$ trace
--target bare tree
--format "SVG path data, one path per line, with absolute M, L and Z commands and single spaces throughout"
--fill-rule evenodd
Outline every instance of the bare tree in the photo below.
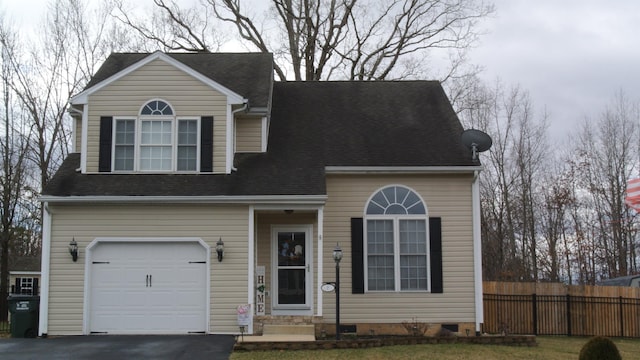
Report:
M 483 232 L 483 272 L 486 279 L 507 280 L 537 280 L 539 275 L 538 264 L 538 245 L 541 237 L 539 209 L 536 205 L 540 203 L 541 173 L 548 155 L 546 143 L 546 114 L 536 118 L 533 113 L 531 100 L 526 92 L 515 86 L 504 93 L 502 84 L 498 81 L 492 89 L 478 87 L 473 96 L 466 100 L 475 102 L 462 114 L 469 127 L 479 128 L 489 133 L 493 139 L 493 146 L 483 160 L 485 168 L 481 178 L 481 198 L 483 214 L 482 222 Z
M 211 25 L 210 16 L 221 23 L 233 26 L 241 42 L 251 50 L 274 53 L 275 71 L 280 80 L 292 79 L 309 81 L 335 79 L 364 80 L 382 80 L 430 77 L 452 82 L 463 79 L 469 80 L 480 69 L 466 65 L 466 52 L 477 40 L 480 34 L 477 24 L 494 11 L 494 7 L 482 1 L 472 0 L 333 0 L 329 1 L 307 0 L 270 0 L 270 15 L 257 15 L 251 4 L 240 0 L 204 0 L 195 8 L 182 10 L 175 1 L 153 0 L 160 12 L 144 19 L 133 19 L 131 12 L 121 1 L 117 5 L 116 17 L 147 39 L 154 41 L 163 50 L 212 51 L 221 44 L 222 34 L 209 31 Z M 459 81 L 452 88 L 452 100 L 457 100 L 467 93 Z M 439 63 L 441 56 L 449 57 L 445 64 Z
M 217 31 L 211 24 L 211 19 L 215 18 L 210 7 L 200 6 L 188 9 L 180 6 L 174 1 L 167 3 L 163 0 L 153 0 L 155 7 L 151 13 L 143 17 L 135 16 L 135 9 L 130 7 L 121 0 L 107 0 L 108 6 L 114 8 L 113 16 L 130 29 L 135 29 L 140 38 L 130 38 L 133 42 L 131 49 L 137 51 L 148 51 L 160 49 L 166 51 L 212 52 L 218 50 L 226 38 L 223 32 Z
M 112 23 L 110 8 L 99 8 L 89 11 L 81 0 L 62 0 L 50 2 L 37 39 L 26 36 L 18 40 L 16 33 L 2 21 L 0 32 L 1 58 L 2 64 L 3 136 L 0 144 L 1 170 L 0 187 L 2 185 L 0 223 L 0 278 L 8 279 L 8 262 L 10 255 L 35 255 L 40 249 L 41 210 L 37 201 L 37 196 L 69 151 L 71 138 L 70 118 L 67 112 L 68 99 L 83 87 L 114 46 L 121 44 L 123 33 Z M 0 314 L 6 315 L 7 282 L 2 280 L 0 288 Z
M 544 280 L 555 282 L 564 281 L 572 282 L 571 260 L 570 256 L 573 251 L 568 247 L 569 239 L 566 228 L 569 207 L 575 203 L 575 197 L 572 188 L 575 181 L 571 171 L 568 171 L 562 166 L 566 164 L 549 159 L 547 171 L 542 173 L 544 186 L 539 189 L 539 200 L 535 203 L 538 213 L 539 236 L 543 244 L 543 251 L 539 252 L 538 262 L 541 267 L 541 275 Z
M 28 129 L 23 128 L 24 124 L 20 112 L 15 109 L 19 107 L 14 98 L 12 89 L 9 85 L 15 75 L 9 60 L 9 54 L 18 47 L 17 34 L 5 23 L 4 18 L 0 18 L 0 66 L 2 86 L 1 91 L 2 97 L 0 126 L 3 130 L 0 139 L 0 260 L 0 300 L 0 320 L 6 320 L 8 310 L 7 305 L 9 270 L 8 265 L 12 247 L 15 247 L 19 237 L 21 220 L 28 216 L 21 208 L 23 193 L 27 188 L 27 173 Z
M 113 37 L 119 34 L 108 26 L 110 9 L 106 8 L 90 13 L 83 2 L 79 0 L 62 0 L 51 2 L 44 20 L 39 39 L 28 39 L 23 41 L 27 46 L 24 52 L 18 49 L 7 55 L 7 60 L 10 64 L 15 75 L 10 84 L 29 117 L 31 125 L 31 150 L 29 158 L 39 169 L 39 188 L 45 187 L 49 179 L 70 150 L 71 133 L 70 118 L 67 112 L 68 99 L 80 91 L 94 73 L 98 64 L 104 60 L 114 46 L 121 43 Z
M 583 218 L 591 216 L 593 220 L 597 249 L 595 261 L 604 265 L 599 270 L 599 275 L 606 278 L 627 275 L 637 270 L 638 248 L 635 225 L 636 212 L 623 204 L 627 180 L 638 172 L 638 151 L 640 112 L 638 104 L 629 100 L 623 92 L 619 92 L 611 105 L 607 107 L 595 125 L 586 121 L 576 144 L 577 152 L 585 155 L 587 164 L 583 169 L 582 176 L 586 181 L 586 199 L 594 214 L 582 214 Z

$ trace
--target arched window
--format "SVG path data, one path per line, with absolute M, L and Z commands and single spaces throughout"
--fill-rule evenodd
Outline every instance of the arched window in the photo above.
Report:
M 161 100 L 152 100 L 145 104 L 142 108 L 140 114 L 143 115 L 166 115 L 168 116 L 173 115 L 173 111 L 170 105 L 165 102 Z
M 119 117 L 115 119 L 114 136 L 114 155 L 113 170 L 118 171 L 198 171 L 199 123 L 199 118 L 176 118 L 172 106 L 166 101 L 159 99 L 154 99 L 145 103 L 141 108 L 137 117 Z
M 366 285 L 368 291 L 386 291 L 429 290 L 428 255 L 428 218 L 425 204 L 416 192 L 402 185 L 390 185 L 373 194 L 366 205 L 365 217 L 366 231 L 365 253 Z

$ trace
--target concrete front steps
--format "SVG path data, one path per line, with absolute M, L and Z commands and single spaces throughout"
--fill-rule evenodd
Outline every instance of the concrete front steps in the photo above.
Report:
M 241 337 L 238 337 L 238 342 L 298 342 L 315 341 L 315 326 L 306 324 L 286 325 L 264 324 L 263 329 L 263 334 L 255 336 L 253 335 Z

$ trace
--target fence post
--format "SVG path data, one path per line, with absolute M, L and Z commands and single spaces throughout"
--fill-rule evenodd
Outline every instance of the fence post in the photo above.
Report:
M 620 336 L 623 337 L 624 337 L 624 322 L 623 301 L 623 297 L 621 296 L 619 296 L 619 308 L 620 328 Z
M 537 306 L 537 297 L 535 293 L 533 293 L 532 296 L 532 306 L 533 334 L 537 336 L 538 334 Z
M 568 293 L 566 296 L 566 303 L 567 323 L 567 334 L 568 336 L 572 336 L 571 316 L 571 297 Z

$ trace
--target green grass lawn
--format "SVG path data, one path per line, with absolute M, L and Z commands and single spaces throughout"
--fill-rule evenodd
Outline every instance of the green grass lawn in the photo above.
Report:
M 393 359 L 442 359 L 446 360 L 495 359 L 527 359 L 556 360 L 577 359 L 581 347 L 587 342 L 589 338 L 575 337 L 537 337 L 538 347 L 515 347 L 496 345 L 451 344 L 435 345 L 392 346 L 366 349 L 322 350 L 314 351 L 282 351 L 260 352 L 235 352 L 231 355 L 230 360 L 245 360 L 262 359 L 266 360 L 309 359 L 370 359 L 374 360 Z M 638 359 L 640 352 L 640 339 L 612 339 L 618 347 L 623 359 Z

